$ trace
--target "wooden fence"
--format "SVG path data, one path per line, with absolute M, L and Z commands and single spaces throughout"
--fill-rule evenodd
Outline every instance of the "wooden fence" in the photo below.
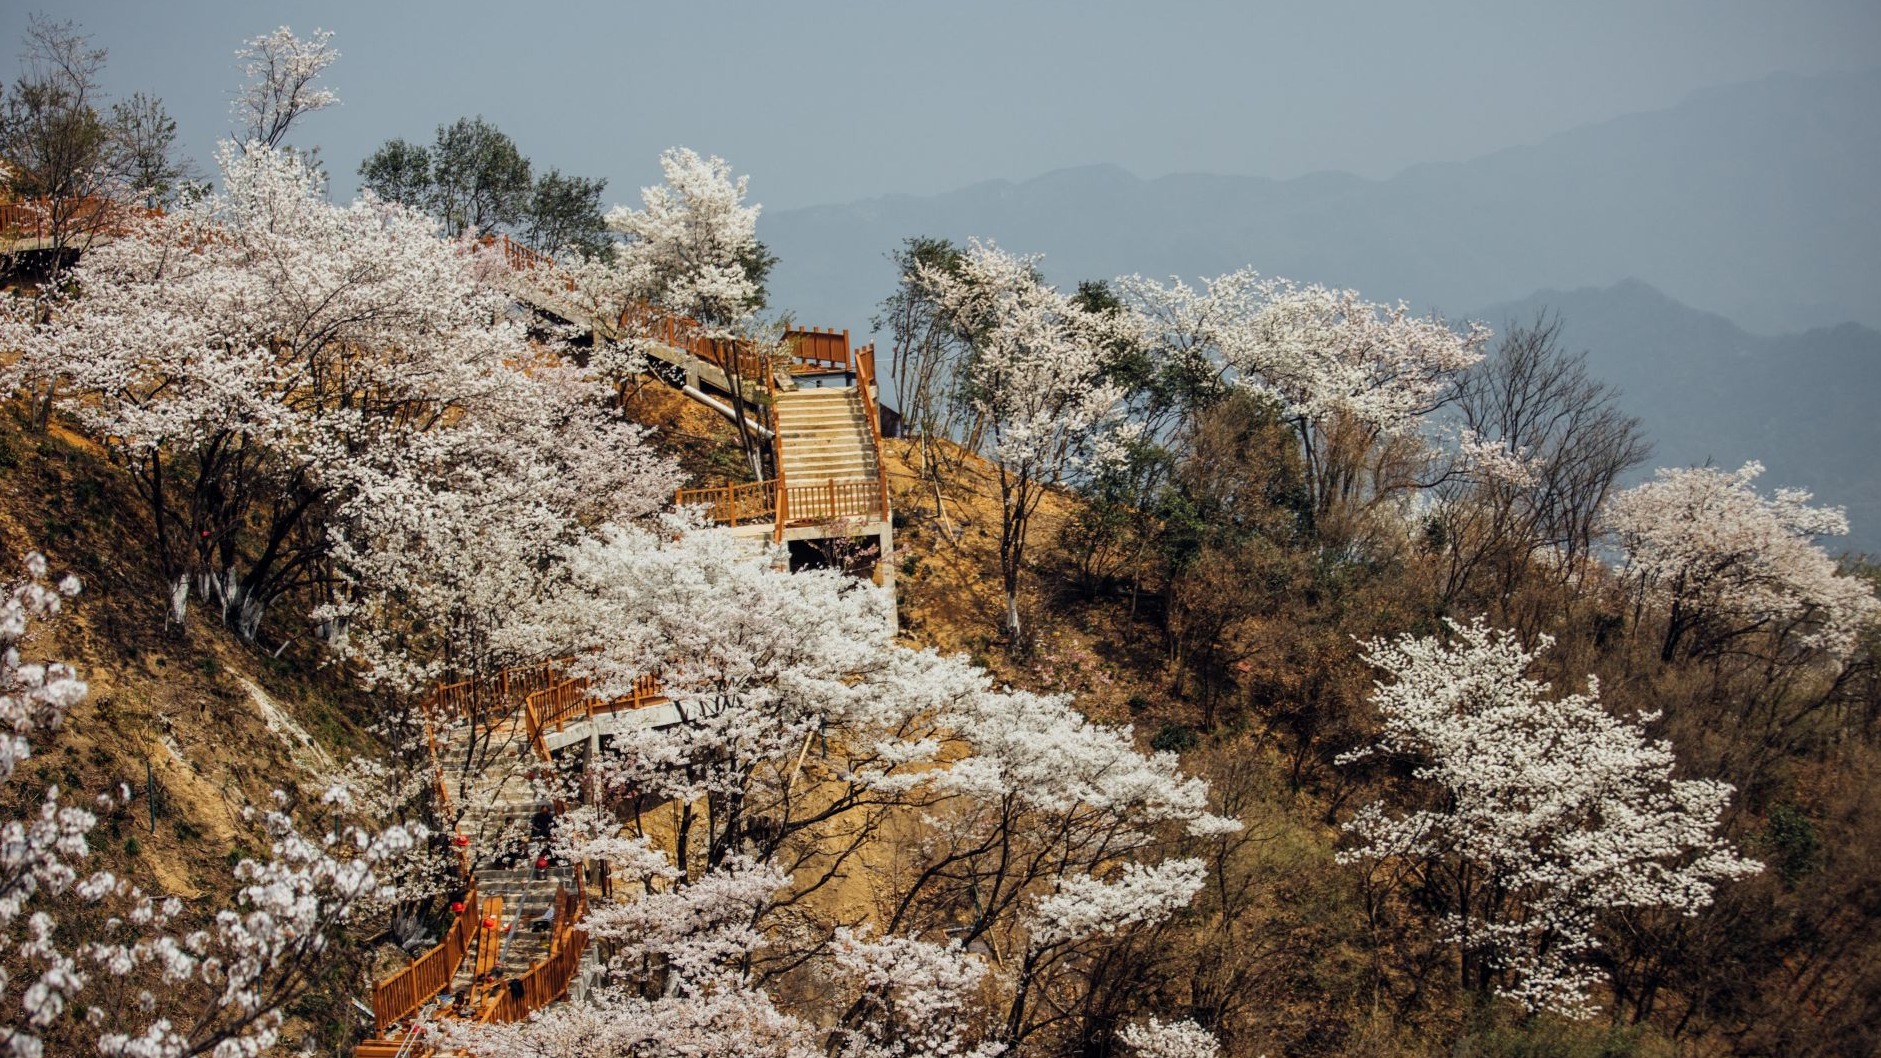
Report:
M 635 680 L 628 694 L 604 700 L 591 694 L 591 682 L 585 677 L 570 678 L 529 695 L 524 699 L 523 712 L 526 734 L 539 757 L 547 761 L 550 755 L 545 736 L 551 730 L 559 733 L 570 720 L 591 719 L 598 715 L 641 708 L 667 701 L 657 677 L 643 674 Z
M 56 230 L 68 235 L 89 236 L 122 234 L 133 220 L 158 215 L 162 212 L 99 197 L 57 200 L 39 199 L 0 205 L 0 240 L 13 241 L 50 239 Z
M 587 944 L 586 932 L 575 930 L 566 944 L 536 964 L 522 977 L 501 987 L 497 999 L 482 1014 L 481 1020 L 487 1023 L 510 1023 L 519 1021 L 565 996 L 572 984 Z
M 887 517 L 886 480 L 879 474 L 872 480 L 782 486 L 782 477 L 757 482 L 700 489 L 678 490 L 675 501 L 678 506 L 707 506 L 707 516 L 716 523 L 730 525 L 776 519 L 780 528 L 787 525 L 810 525 L 855 518 L 873 521 Z M 783 496 L 783 511 L 780 517 L 777 508 L 779 494 Z
M 792 486 L 786 489 L 785 509 L 790 524 L 818 524 L 856 518 L 877 520 L 884 509 L 880 502 L 881 482 L 876 481 L 829 481 L 819 484 Z
M 704 488 L 678 490 L 675 497 L 675 506 L 702 506 L 707 508 L 706 515 L 714 523 L 730 525 L 773 520 L 775 513 L 776 480 L 768 479 L 763 481 Z
M 799 372 L 837 372 L 854 373 L 854 362 L 849 343 L 849 332 L 810 328 L 787 330 L 784 338 L 792 370 Z
M 474 884 L 463 900 L 465 910 L 457 914 L 441 942 L 402 970 L 377 983 L 373 989 L 372 1006 L 378 1033 L 382 1036 L 390 1025 L 410 1015 L 449 984 L 470 948 L 478 927 L 478 902 Z
M 587 908 L 585 891 L 578 880 L 574 889 L 558 887 L 553 904 L 554 912 L 548 953 L 520 977 L 501 985 L 494 1001 L 483 1010 L 479 1020 L 488 1023 L 509 1023 L 521 1020 L 565 996 L 572 984 L 587 945 L 587 934 L 580 924 L 586 918 Z
M 884 520 L 890 517 L 889 499 L 887 481 L 887 468 L 884 462 L 878 385 L 873 343 L 857 351 L 855 358 L 858 394 L 868 426 L 876 465 L 879 494 L 879 517 Z

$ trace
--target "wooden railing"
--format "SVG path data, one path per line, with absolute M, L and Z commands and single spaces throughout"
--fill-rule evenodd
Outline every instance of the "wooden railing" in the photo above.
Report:
M 828 481 L 817 484 L 785 486 L 781 477 L 760 482 L 702 489 L 680 490 L 676 497 L 677 505 L 706 505 L 709 518 L 720 524 L 735 525 L 743 521 L 760 521 L 773 518 L 779 528 L 857 518 L 873 521 L 887 517 L 886 483 L 879 473 L 874 481 Z
M 523 1020 L 533 1013 L 560 999 L 568 993 L 586 948 L 587 940 L 585 932 L 576 929 L 562 947 L 534 965 L 526 974 L 511 985 L 504 986 L 497 999 L 484 1011 L 481 1020 L 487 1023 L 511 1023 Z
M 539 268 L 552 271 L 556 267 L 552 257 L 513 240 L 507 235 L 496 236 L 487 236 L 481 241 L 484 246 L 498 246 L 507 266 L 513 271 L 527 271 Z M 563 280 L 563 289 L 573 289 L 573 281 L 571 276 Z
M 524 699 L 523 708 L 526 735 L 539 757 L 549 760 L 550 754 L 545 735 L 551 730 L 560 732 L 570 720 L 590 720 L 599 715 L 633 710 L 668 701 L 658 679 L 650 674 L 637 677 L 627 695 L 604 700 L 590 694 L 590 681 L 584 677 L 571 678 L 529 695 Z
M 567 659 L 552 659 L 523 666 L 505 668 L 494 676 L 437 685 L 427 704 L 426 713 L 436 721 L 447 723 L 464 719 L 483 726 L 506 719 L 514 712 L 517 698 L 554 684 Z
M 45 239 L 53 236 L 55 227 L 68 234 L 93 236 L 122 234 L 134 219 L 159 215 L 158 211 L 94 196 L 75 200 L 36 199 L 0 206 L 0 240 L 12 241 Z
M 581 925 L 587 914 L 586 891 L 578 884 L 572 889 L 558 887 L 554 900 L 548 953 L 519 978 L 502 986 L 493 1002 L 482 1011 L 479 1019 L 486 1023 L 509 1023 L 519 1021 L 565 996 L 572 984 L 587 945 L 587 935 Z
M 383 1035 L 389 1026 L 414 1012 L 449 984 L 470 948 L 478 927 L 478 902 L 474 884 L 463 900 L 465 910 L 455 916 L 449 929 L 441 942 L 402 970 L 377 983 L 373 988 L 372 1007 L 378 1034 Z
M 879 495 L 879 517 L 886 521 L 890 516 L 886 465 L 884 460 L 878 399 L 878 390 L 873 343 L 857 351 L 855 358 L 858 395 L 864 416 L 867 420 L 873 451 Z
M 849 343 L 849 332 L 811 328 L 786 330 L 784 339 L 793 369 L 804 372 L 835 372 L 854 373 L 854 362 Z
M 771 521 L 775 514 L 776 480 L 767 480 L 756 482 L 723 485 L 725 486 L 677 490 L 675 498 L 675 506 L 704 506 L 709 519 L 717 524 L 738 525 L 746 522 Z
M 793 486 L 784 491 L 791 524 L 816 524 L 855 518 L 874 520 L 880 516 L 878 503 L 879 481 L 828 481 L 821 484 Z
M 501 926 L 504 901 L 500 895 L 487 898 L 481 913 L 483 922 L 495 923 L 488 926 L 479 925 L 477 952 L 473 980 L 482 981 L 496 969 L 500 956 L 504 931 Z

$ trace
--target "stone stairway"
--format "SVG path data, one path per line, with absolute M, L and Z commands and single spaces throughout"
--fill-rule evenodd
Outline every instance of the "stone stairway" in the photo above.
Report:
M 500 731 L 482 755 L 481 767 L 466 777 L 461 770 L 469 737 L 468 725 L 458 724 L 438 742 L 441 758 L 460 766 L 446 771 L 446 785 L 454 804 L 466 806 L 458 831 L 472 838 L 470 847 L 479 851 L 473 868 L 479 900 L 502 899 L 496 935 L 500 953 L 493 965 L 482 951 L 465 960 L 459 971 L 453 991 L 469 986 L 480 964 L 499 979 L 517 978 L 548 953 L 548 931 L 537 923 L 552 906 L 558 889 L 572 889 L 580 883 L 576 867 L 563 865 L 536 868 L 537 857 L 547 855 L 544 841 L 532 834 L 532 819 L 552 805 L 541 799 L 528 774 L 538 765 L 525 740 L 504 737 Z
M 779 437 L 782 476 L 789 487 L 794 488 L 837 482 L 875 482 L 879 474 L 874 445 L 862 403 L 854 387 L 838 388 L 807 388 L 777 393 L 774 406 L 774 421 Z

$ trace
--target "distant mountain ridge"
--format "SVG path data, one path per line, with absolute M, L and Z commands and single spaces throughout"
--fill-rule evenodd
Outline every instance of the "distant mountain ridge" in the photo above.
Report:
M 936 196 L 891 196 L 854 203 L 765 213 L 760 234 L 781 258 L 772 282 L 775 303 L 793 307 L 807 323 L 861 323 L 895 280 L 883 256 L 908 235 L 987 236 L 1016 251 L 1045 253 L 1047 272 L 1060 281 L 1130 274 L 1199 276 L 1251 265 L 1264 273 L 1355 288 L 1369 296 L 1449 310 L 1521 298 L 1537 288 L 1571 289 L 1640 276 L 1684 303 L 1718 311 L 1752 332 L 1783 333 L 1850 320 L 1881 327 L 1881 181 L 1881 70 L 1820 77 L 1780 75 L 1698 93 L 1673 108 L 1613 119 L 1463 162 L 1417 165 L 1385 181 L 1325 172 L 1292 179 L 1190 174 L 1145 180 L 1108 164 L 1060 171 L 1017 183 L 995 179 Z
M 1776 337 L 1752 335 L 1723 317 L 1683 305 L 1640 280 L 1627 280 L 1610 287 L 1541 291 L 1519 301 L 1493 305 L 1475 314 L 1500 330 L 1550 312 L 1562 319 L 1564 346 L 1587 351 L 1591 372 L 1622 389 L 1622 406 L 1642 420 L 1656 447 L 1650 466 L 1717 465 L 1731 470 L 1754 458 L 1767 467 L 1759 488 L 1798 487 L 1814 491 L 1818 502 L 1846 507 L 1851 525 L 1850 536 L 1824 542 L 1832 550 L 1857 550 L 1881 557 L 1881 420 L 1875 409 L 1881 394 L 1881 331 L 1852 323 Z
M 1325 172 L 1288 180 L 1193 174 L 1146 180 L 1109 165 L 1063 170 L 1018 183 L 995 179 L 936 196 L 901 196 L 764 214 L 759 233 L 781 259 L 771 279 L 773 303 L 790 306 L 803 324 L 848 326 L 860 333 L 897 278 L 886 255 L 908 236 L 991 237 L 1011 251 L 1044 253 L 1047 276 L 1060 283 L 1125 274 L 1207 276 L 1241 268 L 1357 289 L 1367 296 L 1503 325 L 1547 307 L 1562 314 L 1570 346 L 1588 349 L 1595 373 L 1619 385 L 1657 444 L 1656 465 L 1766 463 L 1765 486 L 1800 486 L 1848 509 L 1854 531 L 1844 545 L 1881 555 L 1881 418 L 1881 197 L 1881 70 L 1824 77 L 1781 76 L 1700 92 L 1673 108 L 1619 118 L 1463 162 L 1415 166 L 1385 181 Z

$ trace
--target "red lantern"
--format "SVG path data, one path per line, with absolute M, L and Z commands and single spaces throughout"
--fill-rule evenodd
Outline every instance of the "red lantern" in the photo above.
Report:
M 484 917 L 481 922 L 482 928 L 488 930 L 493 930 L 497 928 L 499 923 L 494 917 Z
M 537 870 L 545 870 L 549 865 L 549 858 L 545 855 L 539 856 L 535 862 L 535 866 Z
M 453 914 L 461 914 L 465 911 L 466 905 L 461 901 L 455 901 L 451 903 L 450 908 Z
M 452 844 L 458 848 L 466 847 L 470 844 L 470 840 L 467 835 L 457 834 L 452 837 Z

